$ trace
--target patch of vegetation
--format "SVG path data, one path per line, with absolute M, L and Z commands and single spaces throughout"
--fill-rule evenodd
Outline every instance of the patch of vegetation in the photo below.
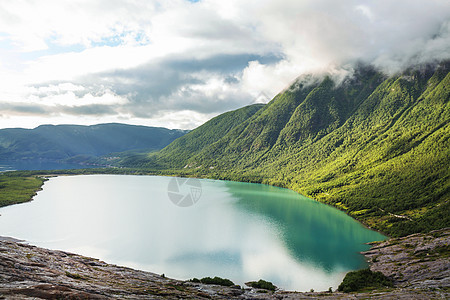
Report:
M 66 270 L 65 274 L 67 277 L 78 280 L 87 280 L 87 278 L 79 274 L 75 273 L 71 273 L 67 271 Z
M 246 285 L 247 285 L 254 288 L 262 289 L 266 290 L 275 291 L 277 287 L 270 282 L 260 279 L 259 281 L 255 281 L 247 282 Z
M 180 285 L 173 284 L 170 284 L 166 285 L 166 287 L 177 290 L 182 292 L 187 290 L 186 289 L 186 288 Z
M 414 254 L 415 257 L 420 258 L 423 260 L 427 259 L 430 260 L 434 260 L 437 258 L 446 258 L 450 257 L 450 245 L 440 245 L 442 246 L 437 246 L 436 248 L 429 250 L 418 251 L 418 252 Z
M 209 277 L 205 277 L 201 279 L 195 278 L 191 279 L 190 281 L 192 282 L 199 283 L 216 285 L 227 286 L 233 286 L 235 285 L 231 280 L 222 278 L 217 276 L 213 278 Z
M 386 287 L 392 287 L 393 285 L 392 281 L 380 272 L 372 272 L 369 268 L 361 270 L 348 272 L 340 285 L 339 284 L 338 291 L 347 293 L 352 292 L 366 291 Z
M 31 199 L 41 187 L 46 179 L 34 176 L 13 176 L 2 174 L 0 174 L 0 207 L 15 204 L 26 202 L 31 200 Z

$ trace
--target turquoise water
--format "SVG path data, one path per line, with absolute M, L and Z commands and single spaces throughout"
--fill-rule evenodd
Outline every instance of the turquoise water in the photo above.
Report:
M 23 239 L 32 244 L 53 249 L 59 249 L 99 258 L 108 262 L 137 268 L 180 279 L 210 276 L 219 276 L 230 279 L 239 284 L 252 280 L 265 279 L 286 290 L 308 291 L 312 289 L 318 291 L 337 287 L 347 271 L 364 267 L 366 263 L 358 252 L 368 249 L 366 242 L 384 239 L 381 234 L 367 229 L 340 211 L 309 199 L 289 190 L 263 185 L 222 181 L 200 180 L 201 187 L 192 185 L 181 179 L 174 185 L 180 189 L 173 191 L 174 178 L 153 176 L 85 175 L 81 176 L 66 176 L 49 179 L 32 202 L 0 209 L 0 235 Z M 172 196 L 191 194 L 194 200 L 191 206 L 182 207 L 174 204 L 180 202 Z

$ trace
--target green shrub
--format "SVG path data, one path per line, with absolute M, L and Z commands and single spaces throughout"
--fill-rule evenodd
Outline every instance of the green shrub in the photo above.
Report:
M 213 278 L 209 277 L 205 277 L 201 279 L 195 278 L 194 278 L 190 280 L 191 282 L 207 284 L 212 284 L 224 286 L 233 286 L 235 285 L 231 280 L 222 278 L 216 276 L 216 277 Z
M 393 285 L 392 281 L 380 272 L 373 272 L 369 268 L 347 273 L 341 284 L 338 286 L 338 291 L 349 293 L 347 292 L 352 292 L 364 290 L 368 290 L 383 287 L 392 287 Z
M 268 290 L 275 291 L 276 287 L 275 285 L 274 285 L 270 282 L 266 281 L 262 279 L 260 279 L 260 280 L 256 282 L 257 281 L 247 282 L 246 285 L 247 285 L 254 288 L 263 289 Z

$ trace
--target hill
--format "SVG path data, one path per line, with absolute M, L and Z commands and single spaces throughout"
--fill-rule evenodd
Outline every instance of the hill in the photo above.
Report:
M 5 129 L 0 129 L 0 160 L 4 161 L 9 160 L 43 159 L 54 160 L 62 160 L 76 157 L 80 160 L 105 155 L 116 152 L 131 151 L 152 151 L 161 149 L 177 138 L 182 136 L 188 132 L 184 130 L 173 130 L 162 128 L 129 125 L 112 123 L 88 126 L 72 125 L 42 125 L 33 129 L 23 129 L 19 128 Z
M 368 66 L 359 66 L 353 75 L 340 83 L 335 83 L 330 76 L 303 76 L 287 89 L 279 94 L 268 104 L 223 130 L 220 123 L 205 124 L 159 152 L 151 154 L 140 160 L 140 166 L 155 166 L 171 169 L 173 173 L 195 176 L 265 183 L 289 188 L 323 202 L 340 208 L 369 226 L 393 236 L 401 236 L 450 226 L 450 124 L 450 109 L 449 105 L 450 89 L 450 61 L 438 64 L 419 66 L 393 76 L 387 76 Z M 235 115 L 241 115 L 239 110 L 216 118 L 233 120 Z
M 187 163 L 187 158 L 197 154 L 205 148 L 221 139 L 231 130 L 245 121 L 258 112 L 265 105 L 261 104 L 254 104 L 233 111 L 227 112 L 213 118 L 189 133 L 177 139 L 168 146 L 162 150 L 148 155 L 134 155 L 126 157 L 121 163 L 122 166 L 127 166 L 156 169 L 179 168 L 183 168 Z

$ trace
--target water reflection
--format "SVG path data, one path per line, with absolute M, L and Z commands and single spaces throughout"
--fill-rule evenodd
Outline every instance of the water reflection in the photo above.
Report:
M 348 269 L 357 269 L 366 265 L 363 256 L 354 254 L 369 249 L 365 243 L 377 240 L 384 240 L 384 236 L 376 232 L 368 230 L 344 213 L 333 208 L 307 198 L 289 190 L 263 185 L 256 189 L 250 184 L 227 182 L 228 190 L 232 195 L 240 200 L 235 204 L 252 214 L 257 213 L 269 220 L 280 228 L 280 235 L 292 255 L 299 261 L 306 261 L 320 268 L 331 272 L 344 266 Z

